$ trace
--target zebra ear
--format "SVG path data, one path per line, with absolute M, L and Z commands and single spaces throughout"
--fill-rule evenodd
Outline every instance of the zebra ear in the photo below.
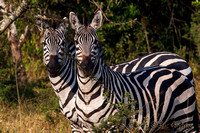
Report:
M 94 17 L 90 25 L 92 27 L 97 30 L 97 29 L 101 27 L 103 18 L 102 13 L 100 10 L 94 15 Z
M 65 32 L 69 24 L 68 23 L 68 19 L 69 18 L 65 17 L 64 16 L 63 21 L 59 26 L 58 28 Z
M 68 18 L 66 17 L 63 18 L 63 23 L 62 23 L 65 28 L 67 28 L 69 26 L 68 22 Z
M 80 23 L 78 18 L 75 14 L 74 12 L 70 12 L 69 14 L 69 18 L 70 24 L 72 29 L 77 30 L 78 28 L 78 26 L 79 28 L 81 24 Z

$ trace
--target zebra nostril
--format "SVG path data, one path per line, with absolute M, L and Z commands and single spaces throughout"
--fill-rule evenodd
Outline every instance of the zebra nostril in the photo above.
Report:
M 60 72 L 61 66 L 59 62 L 59 59 L 57 55 L 53 56 L 55 55 L 51 55 L 50 58 L 49 63 L 46 65 L 47 69 L 48 70 L 50 74 L 56 74 L 57 73 L 58 75 L 59 70 Z
M 45 66 L 48 68 L 49 68 L 49 63 Z
M 87 57 L 83 58 L 83 59 L 79 66 L 80 66 L 80 68 L 84 73 L 86 75 L 91 74 L 93 70 L 94 66 L 94 64 L 90 57 Z

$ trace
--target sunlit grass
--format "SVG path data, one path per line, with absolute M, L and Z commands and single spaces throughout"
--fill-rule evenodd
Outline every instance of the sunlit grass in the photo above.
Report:
M 198 107 L 199 113 L 200 111 L 200 79 L 198 80 L 199 79 L 195 79 L 195 86 L 196 96 Z
M 64 117 L 60 112 L 56 111 L 48 111 L 44 113 L 41 112 L 37 107 L 33 108 L 29 108 L 25 104 L 21 105 L 21 110 L 18 109 L 18 107 L 9 107 L 6 105 L 0 105 L 0 132 L 7 133 L 7 132 L 14 133 L 14 132 L 19 133 L 70 133 L 71 131 L 69 122 Z

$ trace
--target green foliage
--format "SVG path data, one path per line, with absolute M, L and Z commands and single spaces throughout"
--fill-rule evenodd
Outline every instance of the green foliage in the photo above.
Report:
M 183 36 L 185 38 L 191 41 L 196 46 L 195 49 L 192 50 L 196 51 L 196 56 L 199 56 L 200 58 L 200 10 L 197 10 L 194 14 L 193 13 L 191 19 L 193 20 L 190 22 L 191 26 L 188 33 Z
M 192 5 L 195 7 L 199 8 L 200 6 L 200 1 L 196 0 L 197 1 L 192 1 Z
M 136 104 L 135 100 L 131 98 L 130 94 L 126 92 L 124 100 L 126 102 L 121 102 L 116 104 L 112 104 L 111 102 L 111 107 L 116 108 L 117 108 L 118 112 L 117 112 L 113 115 L 108 117 L 108 119 L 102 121 L 100 125 L 97 127 L 93 127 L 93 130 L 96 132 L 104 132 L 108 131 L 115 132 L 135 132 L 139 131 L 138 127 L 142 125 L 137 125 L 133 117 L 137 112 L 138 111 L 134 109 L 134 107 Z M 131 129 L 128 128 L 131 127 Z
M 48 74 L 47 75 L 46 69 L 43 62 L 43 51 L 42 46 L 39 41 L 40 38 L 39 38 L 37 34 L 35 34 L 30 37 L 30 42 L 27 42 L 22 48 L 23 52 L 22 52 L 24 59 L 23 57 L 23 61 L 25 65 L 27 75 L 30 81 L 37 79 L 41 79 L 46 78 Z

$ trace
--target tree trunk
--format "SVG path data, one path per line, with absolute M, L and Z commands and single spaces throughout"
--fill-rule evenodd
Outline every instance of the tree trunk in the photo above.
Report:
M 0 0 L 0 11 L 3 15 L 3 20 L 0 21 L 0 34 L 7 29 L 7 36 L 8 40 L 11 44 L 11 49 L 13 61 L 17 66 L 15 71 L 17 72 L 17 80 L 19 83 L 19 85 L 25 85 L 27 80 L 27 76 L 26 73 L 25 68 L 22 61 L 22 55 L 21 48 L 25 41 L 25 39 L 27 35 L 29 27 L 27 26 L 26 26 L 24 34 L 21 35 L 19 39 L 15 23 L 14 21 L 25 11 L 29 4 L 30 0 L 23 0 L 23 1 L 18 8 L 14 11 L 13 10 L 13 5 L 9 3 L 7 3 L 5 4 L 4 0 Z
M 197 42 L 198 54 L 200 57 L 200 22 L 198 25 L 198 38 Z
M 146 45 L 147 49 L 148 54 L 152 53 L 151 52 L 151 50 L 150 46 L 147 32 L 146 27 L 145 21 L 142 17 L 141 23 L 142 21 L 142 27 L 144 31 L 146 41 L 147 47 Z
M 18 36 L 16 28 L 14 21 L 10 26 L 10 28 L 8 30 L 8 39 L 10 43 L 11 41 L 11 49 L 13 61 L 14 63 L 18 64 L 17 68 L 16 72 L 17 70 L 17 76 L 19 84 L 20 85 L 25 85 L 26 83 L 27 77 L 26 73 L 25 68 L 22 61 L 22 56 L 21 47 L 24 42 L 28 32 L 29 27 L 27 26 L 26 25 L 25 32 L 25 33 L 21 35 L 20 39 L 18 39 Z

